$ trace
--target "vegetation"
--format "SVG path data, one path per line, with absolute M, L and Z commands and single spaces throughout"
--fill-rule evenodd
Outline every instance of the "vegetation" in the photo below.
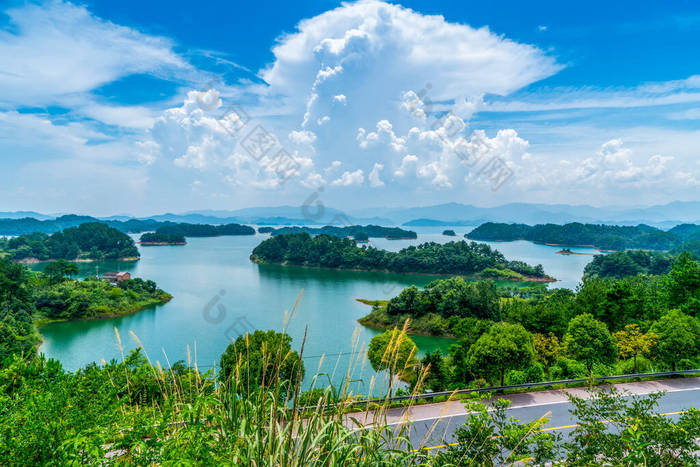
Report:
M 607 250 L 643 249 L 658 250 L 668 250 L 679 246 L 690 239 L 700 240 L 694 236 L 700 234 L 700 226 L 691 225 L 679 226 L 669 231 L 665 231 L 649 226 L 641 224 L 637 226 L 624 226 L 572 223 L 563 225 L 549 224 L 541 224 L 533 226 L 522 224 L 510 224 L 489 222 L 481 225 L 466 235 L 469 239 L 485 241 L 502 241 L 525 240 L 542 243 L 575 246 L 589 246 Z
M 456 236 L 456 234 L 454 230 L 448 229 L 442 232 L 443 235 L 448 236 Z
M 195 224 L 179 223 L 177 224 L 171 224 L 160 227 L 156 230 L 156 234 L 163 235 L 175 235 L 185 237 L 207 237 L 224 236 L 251 235 L 255 235 L 255 229 L 249 226 L 234 223 L 221 225 Z
M 416 356 L 418 350 L 416 344 L 406 335 L 405 331 L 397 329 L 388 330 L 372 338 L 367 353 L 368 358 L 374 370 L 378 372 L 384 370 L 389 372 L 389 394 L 391 394 L 391 389 L 394 381 L 394 377 L 397 376 L 402 380 L 407 381 L 411 378 L 415 378 Z
M 483 244 L 461 241 L 444 244 L 430 243 L 405 248 L 398 252 L 391 252 L 367 246 L 357 246 L 353 240 L 327 235 L 312 236 L 307 233 L 274 236 L 264 241 L 253 250 L 250 260 L 262 264 L 267 263 L 343 269 L 374 270 L 407 273 L 449 274 L 475 276 L 489 268 L 503 272 L 504 279 L 511 279 L 516 272 L 518 279 L 535 278 L 547 280 L 541 265 L 534 266 L 518 261 L 509 261 L 499 252 Z
M 140 236 L 140 244 L 150 244 L 171 245 L 186 244 L 186 239 L 184 235 L 176 234 L 172 234 L 153 232 L 155 233 L 146 233 Z
M 673 418 L 658 415 L 659 393 L 629 399 L 613 391 L 594 391 L 586 398 L 571 397 L 572 415 L 578 422 L 566 441 L 555 431 L 549 431 L 547 416 L 524 424 L 510 416 L 507 400 L 478 400 L 465 403 L 468 411 L 473 413 L 451 438 L 429 440 L 430 428 L 424 438 L 411 443 L 412 423 L 386 426 L 390 403 L 385 401 L 362 413 L 347 414 L 352 402 L 347 379 L 339 388 L 313 385 L 309 391 L 301 393 L 299 379 L 271 378 L 263 385 L 262 372 L 253 374 L 248 386 L 240 377 L 255 366 L 246 357 L 253 352 L 250 336 L 242 336 L 238 342 L 246 345 L 231 361 L 227 377 L 217 379 L 212 372 L 200 373 L 192 363 L 176 362 L 166 368 L 151 364 L 139 348 L 118 361 L 98 365 L 92 364 L 76 372 L 66 372 L 58 362 L 34 355 L 23 358 L 16 354 L 6 357 L 0 365 L 0 465 L 270 465 L 291 466 L 314 465 L 421 465 L 425 466 L 543 464 L 565 460 L 565 465 L 696 465 L 699 460 L 695 438 L 700 429 L 700 411 L 691 409 Z M 282 374 L 283 353 L 261 346 L 262 361 L 271 362 L 271 375 Z M 438 451 L 420 449 L 447 442 L 449 446 Z M 338 410 L 327 410 L 332 403 Z
M 587 264 L 584 270 L 584 277 L 611 277 L 620 278 L 642 274 L 646 274 L 659 275 L 669 273 L 673 260 L 673 256 L 666 253 L 645 251 L 641 250 L 628 250 L 602 255 L 596 255 L 591 262 Z
M 622 279 L 589 277 L 574 291 L 563 289 L 547 290 L 543 288 L 510 289 L 498 288 L 490 281 L 467 281 L 459 277 L 433 281 L 423 288 L 409 287 L 388 301 L 365 301 L 373 310 L 359 322 L 377 329 L 403 328 L 407 333 L 452 337 L 458 339 L 447 354 L 432 353 L 422 359 L 420 366 L 427 374 L 425 381 L 411 381 L 433 390 L 447 390 L 487 384 L 513 384 L 551 379 L 583 378 L 591 376 L 698 368 L 700 361 L 700 267 L 689 254 L 680 254 L 674 261 L 669 272 L 663 275 L 639 275 Z
M 2 245 L 4 251 L 11 259 L 16 260 L 36 259 L 42 261 L 57 259 L 75 260 L 80 259 L 114 259 L 139 258 L 139 253 L 131 237 L 113 228 L 101 223 L 86 223 L 49 235 L 42 233 L 33 233 L 11 238 Z
M 258 229 L 258 233 L 263 234 L 267 233 L 271 233 L 275 231 L 276 229 L 273 227 L 267 226 L 263 226 L 265 227 L 259 227 Z
M 339 385 L 318 385 L 318 374 L 306 392 L 301 391 L 303 344 L 297 354 L 289 336 L 283 333 L 257 331 L 237 339 L 222 355 L 219 374 L 198 372 L 196 362 L 176 362 L 166 367 L 151 363 L 141 348 L 103 365 L 92 364 L 75 372 L 66 372 L 58 362 L 36 355 L 37 337 L 32 322 L 37 291 L 76 283 L 112 287 L 100 281 L 71 281 L 59 266 L 55 276 L 29 272 L 25 266 L 0 259 L 0 437 L 0 465 L 149 465 L 153 464 L 244 465 L 502 465 L 524 462 L 544 463 L 567 459 L 567 465 L 613 464 L 618 465 L 697 465 L 698 459 L 695 437 L 700 430 L 700 412 L 691 409 L 674 418 L 657 415 L 658 394 L 628 400 L 613 392 L 597 391 L 588 399 L 571 398 L 577 423 L 568 441 L 548 429 L 546 417 L 525 424 L 508 416 L 508 401 L 468 402 L 466 408 L 474 413 L 453 437 L 436 443 L 449 443 L 447 449 L 426 451 L 427 438 L 411 443 L 412 424 L 386 426 L 391 401 L 376 404 L 361 414 L 348 414 L 355 399 L 351 395 L 352 365 Z M 469 343 L 469 350 L 457 368 L 476 369 L 462 364 L 471 360 L 482 370 L 493 369 L 493 378 L 504 378 L 507 384 L 537 375 L 537 349 L 524 324 L 502 323 L 463 317 L 462 343 Z M 458 345 L 448 359 L 435 352 L 425 357 L 419 366 L 413 358 L 415 347 L 403 330 L 392 330 L 373 339 L 367 356 L 374 364 L 412 381 L 411 395 L 426 387 L 437 387 L 450 377 L 451 359 L 458 359 L 464 345 Z M 651 326 L 669 330 L 664 337 L 658 330 L 663 350 L 678 345 L 697 357 L 698 349 L 689 347 L 698 320 L 673 310 Z M 580 297 L 532 291 L 533 297 L 510 297 L 519 300 L 554 300 L 560 304 Z M 153 291 L 156 284 L 137 280 L 124 282 L 123 293 Z M 530 363 L 530 369 L 516 369 Z
M 102 223 L 123 232 L 133 232 L 135 233 L 154 230 L 166 223 L 148 219 L 144 220 L 136 219 L 131 219 L 123 221 L 119 220 L 101 220 L 90 216 L 68 215 L 64 215 L 52 220 L 38 220 L 33 218 L 11 219 L 0 219 L 0 235 L 21 235 L 31 233 L 54 233 L 72 227 L 76 227 L 82 224 L 89 223 Z
M 358 235 L 366 236 L 366 238 L 417 238 L 416 232 L 403 229 L 396 227 L 385 227 L 374 225 L 354 225 L 345 227 L 331 226 L 326 226 L 318 228 L 310 227 L 282 227 L 272 231 L 272 235 L 282 235 L 303 233 L 307 233 L 311 235 L 329 235 L 342 238 L 348 237 L 352 237 L 356 239 Z
M 569 324 L 568 329 L 563 342 L 567 354 L 572 358 L 584 364 L 590 377 L 592 374 L 594 364 L 611 365 L 616 361 L 617 355 L 617 348 L 614 340 L 605 324 L 594 319 L 592 315 L 588 313 L 584 313 L 572 319 Z
M 229 345 L 221 357 L 219 378 L 222 383 L 228 383 L 233 377 L 236 381 L 236 386 L 241 391 L 250 392 L 253 385 L 255 389 L 269 390 L 278 384 L 285 395 L 293 388 L 297 381 L 303 378 L 305 371 L 303 363 L 297 352 L 291 349 L 292 337 L 283 333 L 277 333 L 271 330 L 266 332 L 257 330 L 253 333 L 238 337 L 233 343 Z
M 0 361 L 10 354 L 32 355 L 39 340 L 35 325 L 36 321 L 57 320 L 90 319 L 117 316 L 138 311 L 145 307 L 167 302 L 172 297 L 158 288 L 155 282 L 136 278 L 119 282 L 117 286 L 92 278 L 80 281 L 69 279 L 78 272 L 75 265 L 62 260 L 50 263 L 43 274 L 29 271 L 24 265 L 14 263 L 6 258 L 0 260 Z
M 525 367 L 531 366 L 534 358 L 533 340 L 532 335 L 523 328 L 521 324 L 496 323 L 486 332 L 480 336 L 476 342 L 470 347 L 467 358 L 470 367 L 486 374 L 491 371 L 495 371 L 500 377 L 500 385 L 504 386 L 506 370 L 513 370 Z

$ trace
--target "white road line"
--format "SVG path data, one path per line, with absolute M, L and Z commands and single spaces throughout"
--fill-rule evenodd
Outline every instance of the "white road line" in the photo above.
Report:
M 475 412 L 464 412 L 462 413 L 453 414 L 442 416 L 436 416 L 417 419 L 407 419 L 380 425 L 383 426 L 390 426 L 410 423 L 414 423 L 431 420 L 445 420 L 456 417 L 462 417 L 473 413 Z M 632 393 L 628 391 L 624 391 L 622 395 L 626 397 L 638 395 L 645 395 L 660 392 L 670 393 L 674 392 L 695 391 L 700 390 L 700 386 L 693 388 L 684 388 L 664 390 L 663 389 L 644 392 Z M 567 400 L 563 401 L 553 402 L 547 402 L 515 406 L 509 406 L 507 410 L 510 410 L 522 408 L 546 406 L 571 403 Z M 376 425 L 366 425 L 365 428 L 370 428 Z M 494 409 L 488 409 L 488 411 L 492 411 Z

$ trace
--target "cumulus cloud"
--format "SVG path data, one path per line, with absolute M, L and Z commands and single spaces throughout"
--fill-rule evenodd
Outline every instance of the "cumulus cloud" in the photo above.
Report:
M 74 99 L 76 93 L 84 93 L 128 75 L 139 73 L 147 73 L 166 78 L 185 72 L 193 72 L 191 66 L 174 52 L 172 42 L 165 38 L 153 36 L 97 18 L 84 7 L 58 0 L 35 4 L 31 3 L 4 11 L 13 27 L 0 32 L 0 61 L 3 65 L 3 71 L 0 75 L 0 102 L 28 105 L 46 105 L 60 102 L 69 96 Z
M 371 171 L 368 176 L 370 186 L 375 187 L 381 187 L 385 185 L 383 181 L 382 181 L 380 177 L 380 173 L 384 168 L 384 164 L 375 163 Z
M 346 171 L 337 179 L 330 183 L 333 186 L 342 186 L 344 187 L 361 185 L 364 181 L 364 175 L 363 170 L 359 169 L 353 172 Z

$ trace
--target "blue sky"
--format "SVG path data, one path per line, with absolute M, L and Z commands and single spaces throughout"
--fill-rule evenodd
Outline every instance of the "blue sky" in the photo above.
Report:
M 0 14 L 0 210 L 30 209 L 47 212 L 82 212 L 91 214 L 177 212 L 198 209 L 231 209 L 255 205 L 300 204 L 315 192 L 328 204 L 347 209 L 376 206 L 408 206 L 454 201 L 486 206 L 518 201 L 640 205 L 699 199 L 700 187 L 700 5 L 692 1 L 664 2 L 474 2 L 234 2 L 215 1 L 193 7 L 191 2 L 129 1 L 114 2 L 3 2 Z M 267 154 L 253 154 L 245 138 L 260 131 L 275 138 Z

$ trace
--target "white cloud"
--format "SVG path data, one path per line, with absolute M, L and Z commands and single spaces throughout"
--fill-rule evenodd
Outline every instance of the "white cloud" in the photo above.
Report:
M 292 131 L 288 136 L 289 140 L 295 144 L 302 145 L 308 145 L 312 144 L 316 140 L 316 136 L 313 132 L 306 130 L 300 131 Z
M 45 105 L 60 103 L 62 99 L 78 93 L 84 93 L 128 75 L 138 73 L 148 73 L 167 78 L 179 73 L 193 71 L 191 67 L 172 50 L 174 44 L 168 39 L 143 34 L 133 29 L 117 25 L 94 16 L 84 7 L 56 0 L 37 4 L 29 3 L 17 8 L 5 10 L 12 28 L 0 32 L 0 62 L 4 71 L 0 74 L 0 102 L 24 105 Z
M 381 187 L 385 185 L 383 181 L 382 181 L 380 177 L 380 173 L 384 168 L 384 164 L 375 163 L 371 171 L 368 176 L 368 179 L 371 187 Z
M 406 176 L 408 172 L 411 167 L 415 167 L 415 163 L 418 161 L 418 157 L 414 155 L 405 155 L 402 159 L 400 166 L 395 170 L 394 175 L 398 177 L 402 177 Z
M 333 186 L 343 186 L 345 187 L 361 185 L 364 181 L 364 175 L 362 170 L 360 169 L 353 172 L 346 171 L 337 179 L 330 183 Z
M 347 97 L 343 94 L 339 94 L 334 96 L 333 97 L 333 101 L 336 102 L 340 103 L 344 105 L 347 103 Z

